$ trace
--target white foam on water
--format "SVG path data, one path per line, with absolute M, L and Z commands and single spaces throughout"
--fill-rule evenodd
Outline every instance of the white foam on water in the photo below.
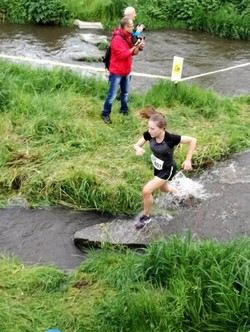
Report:
M 204 173 L 200 178 L 202 182 L 207 182 L 209 181 L 210 183 L 215 182 L 231 184 L 244 183 L 249 183 L 250 181 L 250 173 L 248 167 L 239 167 L 238 163 L 234 161 L 229 164 L 225 166 L 210 170 Z
M 191 178 L 186 177 L 182 171 L 179 171 L 175 176 L 171 182 L 171 185 L 175 187 L 178 191 L 178 196 L 173 195 L 171 194 L 163 193 L 155 199 L 155 204 L 160 208 L 164 207 L 175 208 L 181 204 L 181 201 L 185 205 L 192 205 L 206 199 L 211 196 L 206 191 L 203 184 L 197 180 L 189 179 Z
M 179 171 L 175 176 L 171 182 L 171 186 L 172 185 L 179 191 L 179 195 L 184 198 L 192 196 L 193 197 L 199 199 L 205 199 L 209 196 L 208 195 L 205 190 L 204 185 L 197 180 L 189 179 L 191 178 L 186 177 L 182 171 Z

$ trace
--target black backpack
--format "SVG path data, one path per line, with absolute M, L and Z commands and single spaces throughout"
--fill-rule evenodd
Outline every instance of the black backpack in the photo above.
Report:
M 109 70 L 110 63 L 111 53 L 111 42 L 110 43 L 110 44 L 106 49 L 104 56 L 102 58 L 102 62 L 104 63 L 105 67 L 105 69 Z M 122 34 L 118 34 L 124 39 L 125 41 L 125 37 Z M 116 35 L 114 36 L 113 36 L 111 40 L 112 41 L 114 37 L 118 36 Z
M 105 69 L 109 70 L 110 63 L 111 53 L 111 46 L 109 45 L 106 49 L 104 56 L 102 57 L 102 61 L 104 64 L 105 65 Z

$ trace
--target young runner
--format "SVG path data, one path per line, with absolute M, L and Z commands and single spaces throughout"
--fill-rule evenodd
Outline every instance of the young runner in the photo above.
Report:
M 141 147 L 148 141 L 152 152 L 151 159 L 154 169 L 154 178 L 147 183 L 143 188 L 142 192 L 144 205 L 144 212 L 135 226 L 136 229 L 142 229 L 151 219 L 150 215 L 153 202 L 153 192 L 159 188 L 162 192 L 168 192 L 174 194 L 178 194 L 177 189 L 172 186 L 169 182 L 176 173 L 176 164 L 174 158 L 174 147 L 181 143 L 190 145 L 189 146 L 185 161 L 181 164 L 184 170 L 192 170 L 191 160 L 196 146 L 196 138 L 188 136 L 182 136 L 170 133 L 166 131 L 167 123 L 165 116 L 161 113 L 157 112 L 153 107 L 146 107 L 140 114 L 142 118 L 148 119 L 148 129 L 134 146 L 135 153 L 140 156 L 144 154 L 145 150 Z

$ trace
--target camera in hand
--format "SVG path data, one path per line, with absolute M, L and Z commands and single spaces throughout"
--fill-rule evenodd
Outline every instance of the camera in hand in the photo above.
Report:
M 141 43 L 141 42 L 146 39 L 145 38 L 142 34 L 142 33 L 145 29 L 145 26 L 143 24 L 139 23 L 138 23 L 135 28 L 133 32 L 132 33 L 132 42 L 134 45 L 137 44 Z
M 135 45 L 137 42 L 139 44 L 140 43 L 146 38 L 142 36 L 138 36 L 134 35 L 133 37 L 132 35 L 132 43 Z

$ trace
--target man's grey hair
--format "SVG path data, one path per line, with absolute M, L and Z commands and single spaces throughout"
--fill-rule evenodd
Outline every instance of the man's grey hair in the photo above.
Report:
M 129 15 L 133 12 L 135 12 L 135 8 L 131 7 L 127 7 L 126 9 L 125 7 L 124 14 L 125 17 Z
M 128 25 L 129 25 L 133 22 L 131 18 L 127 17 L 123 17 L 120 22 L 120 27 L 123 28 Z

